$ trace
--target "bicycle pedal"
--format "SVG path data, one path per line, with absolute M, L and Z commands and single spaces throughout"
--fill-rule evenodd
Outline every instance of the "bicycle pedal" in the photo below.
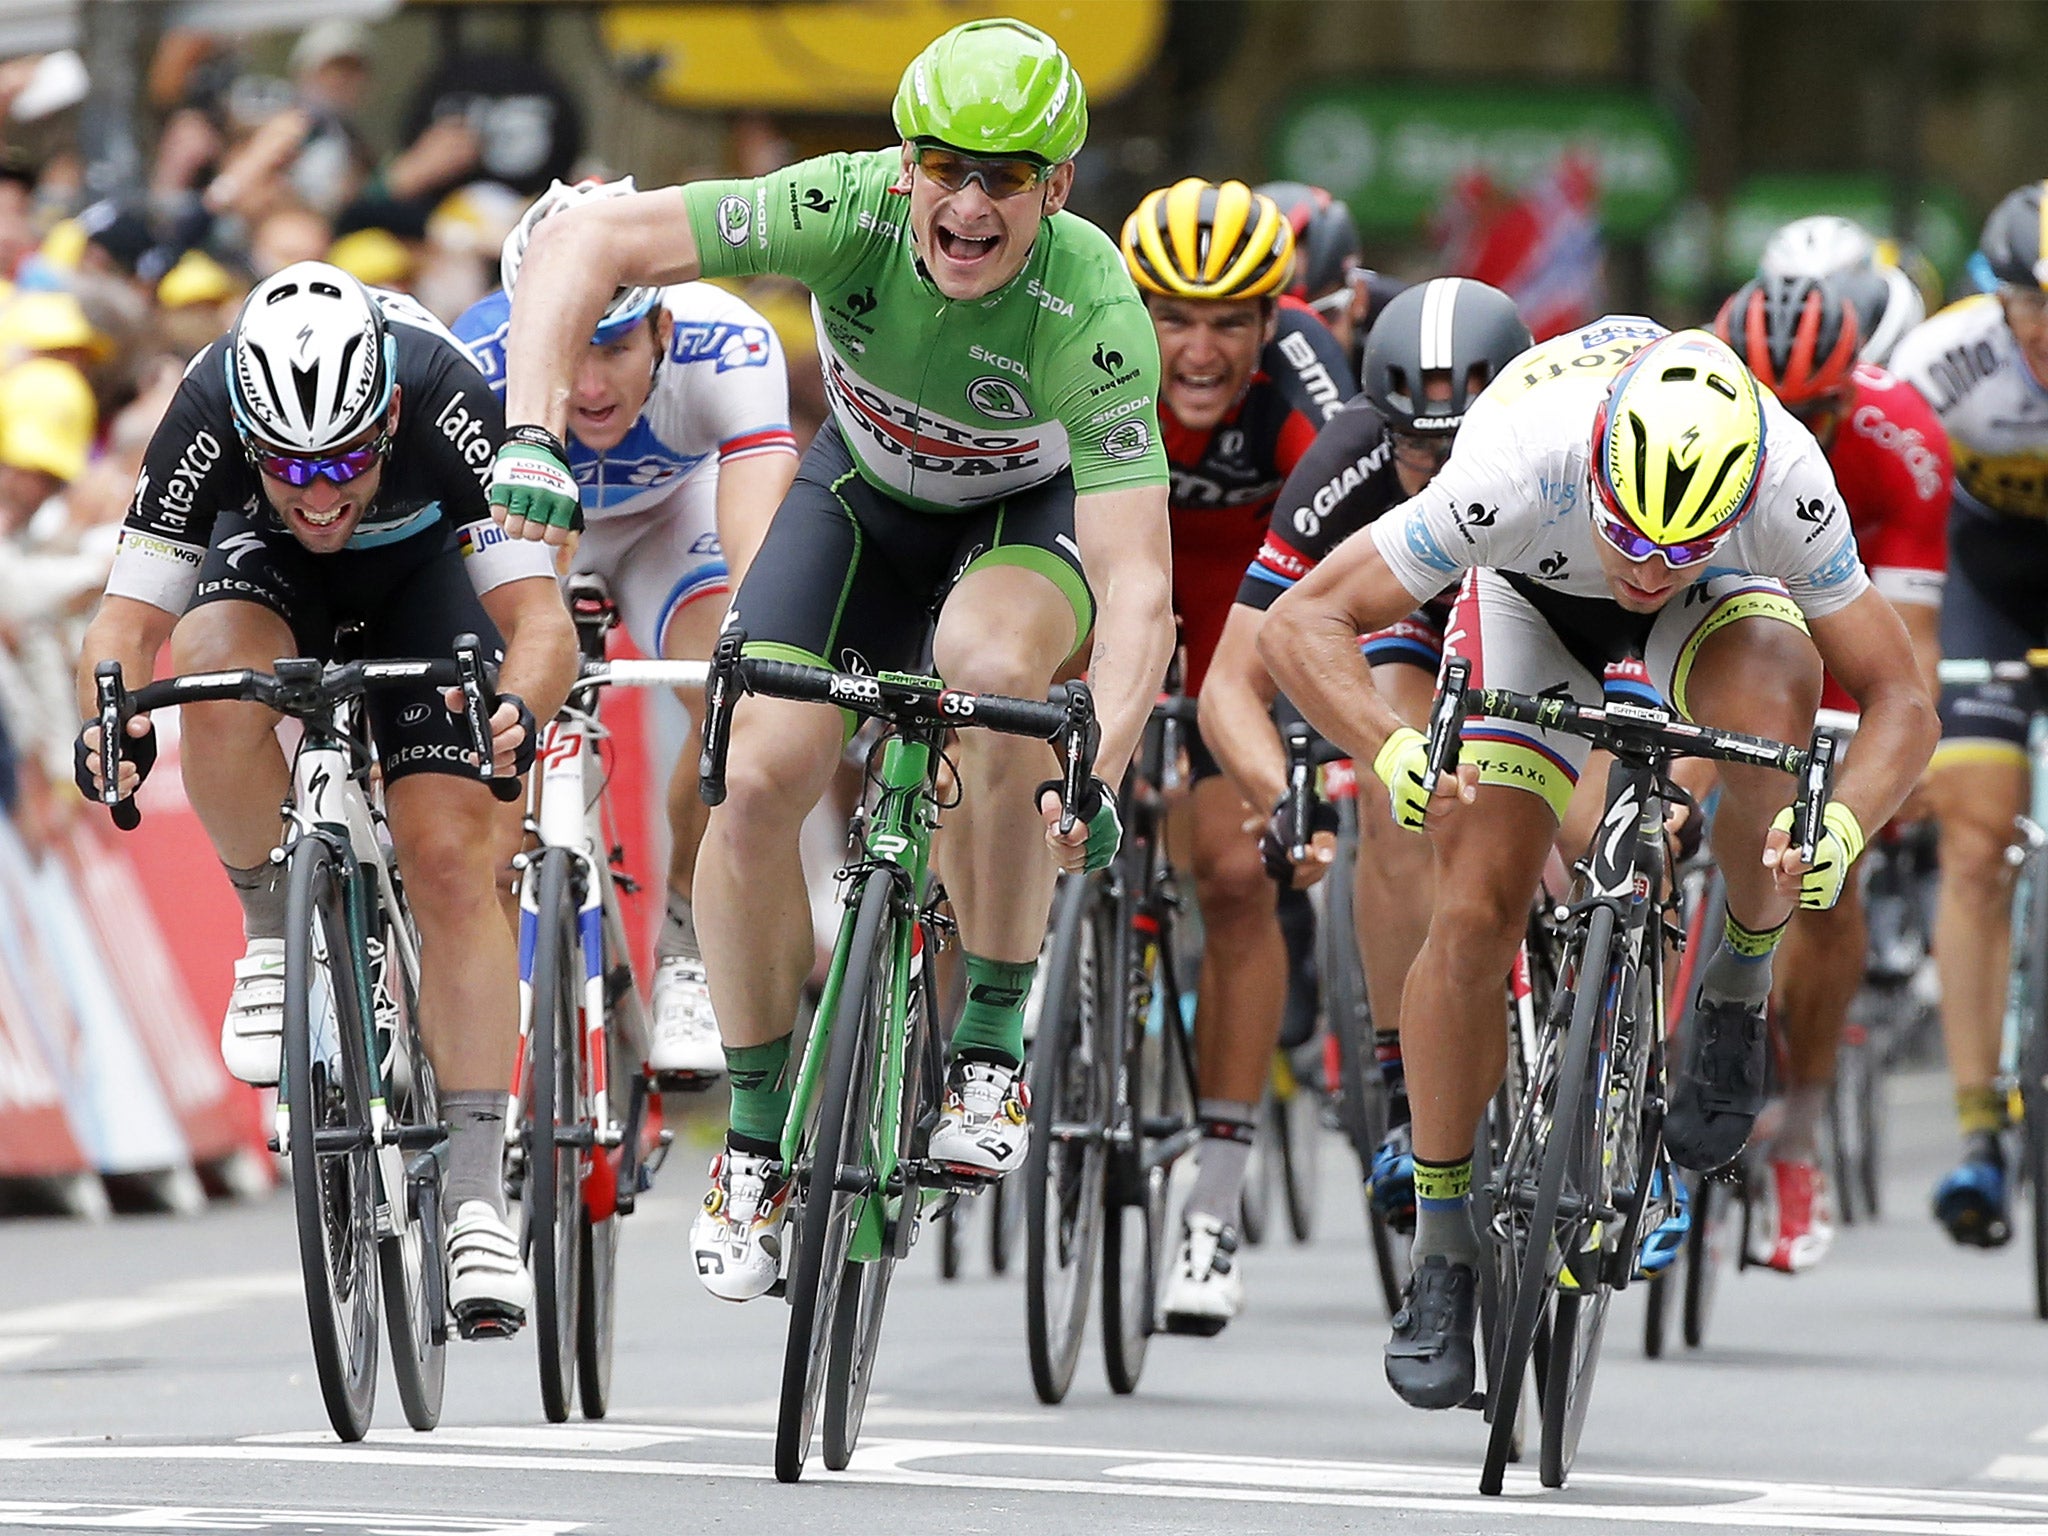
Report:
M 697 1073 L 666 1071 L 653 1071 L 652 1075 L 655 1091 L 659 1093 L 676 1093 L 694 1095 L 706 1092 L 724 1080 L 724 1072 Z
M 492 1303 L 474 1303 L 456 1310 L 456 1324 L 461 1337 L 465 1340 L 481 1340 L 510 1338 L 522 1329 L 526 1320 L 523 1310 L 502 1308 Z
M 1463 1410 L 1468 1410 L 1484 1412 L 1487 1406 L 1488 1398 L 1487 1392 L 1476 1388 L 1458 1407 Z

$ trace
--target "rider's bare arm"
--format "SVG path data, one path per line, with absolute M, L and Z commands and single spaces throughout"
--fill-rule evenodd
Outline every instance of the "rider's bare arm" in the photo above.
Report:
M 1893 605 L 1908 634 L 1924 685 L 1930 697 L 1939 698 L 1938 667 L 1941 657 L 1940 634 L 1940 609 L 1938 605 L 1919 603 L 1904 603 L 1894 600 Z
M 1084 569 L 1098 603 L 1090 673 L 1101 734 L 1095 772 L 1106 784 L 1118 784 L 1135 750 L 1165 674 L 1174 646 L 1167 488 L 1164 483 L 1087 493 L 1075 498 L 1075 526 Z
M 1258 640 L 1267 616 L 1264 611 L 1242 603 L 1233 604 L 1201 690 L 1198 718 L 1204 743 L 1249 804 L 1261 808 L 1275 805 L 1287 790 L 1285 750 L 1270 715 L 1271 706 L 1277 691 L 1258 653 Z
M 520 270 L 507 345 L 506 419 L 515 424 L 540 424 L 559 437 L 565 430 L 572 372 L 615 289 L 630 285 L 663 285 L 695 279 L 699 274 L 697 248 L 680 188 L 668 187 L 624 197 L 596 199 L 542 220 L 534 229 Z
M 1360 651 L 1357 637 L 1394 623 L 1431 594 L 1411 594 L 1388 565 L 1372 537 L 1359 536 L 1347 540 L 1271 607 L 1256 642 L 1258 651 L 1274 681 L 1316 729 L 1363 764 L 1373 763 L 1386 739 L 1405 723 L 1373 684 L 1371 670 Z
M 83 639 L 75 684 L 81 720 L 93 721 L 97 708 L 94 673 L 98 663 L 112 659 L 122 666 L 124 687 L 135 690 L 153 678 L 156 659 L 176 626 L 177 616 L 152 604 L 131 598 L 111 595 L 104 598 Z M 123 763 L 123 787 L 132 790 L 135 771 Z M 89 740 L 97 741 L 97 723 L 87 725 Z M 130 729 L 138 732 L 148 729 L 139 717 Z M 96 752 L 89 761 L 93 772 L 100 771 Z
M 736 591 L 764 538 L 771 519 L 793 481 L 799 460 L 792 454 L 766 454 L 721 462 L 716 493 L 716 523 L 732 590 Z
M 1841 610 L 1809 622 L 1813 638 L 1824 663 L 1859 705 L 1861 716 L 1854 751 L 1849 755 L 1833 797 L 1847 805 L 1862 827 L 1873 832 L 1892 816 L 1921 775 L 1939 738 L 1934 696 L 1914 644 L 1896 608 L 1873 588 Z

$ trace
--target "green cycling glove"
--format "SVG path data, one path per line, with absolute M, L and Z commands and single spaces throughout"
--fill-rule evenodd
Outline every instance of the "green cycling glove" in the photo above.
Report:
M 508 518 L 522 518 L 547 528 L 580 531 L 583 521 L 579 489 L 569 469 L 567 451 L 562 441 L 544 428 L 528 424 L 511 428 L 494 461 L 488 493 L 490 503 Z
M 1425 785 L 1428 763 L 1427 738 L 1419 731 L 1405 725 L 1389 736 L 1375 758 L 1372 768 L 1389 789 L 1393 821 L 1403 829 L 1418 832 L 1424 831 L 1431 795 Z
M 1802 873 L 1798 905 L 1809 910 L 1825 910 L 1834 907 L 1842 894 L 1850 870 L 1866 844 L 1866 835 L 1854 814 L 1842 803 L 1830 800 L 1823 813 L 1823 828 L 1816 844 L 1814 863 Z M 1788 805 L 1773 818 L 1772 829 L 1791 833 L 1794 811 Z
M 1084 855 L 1086 872 L 1093 873 L 1105 868 L 1112 862 L 1121 845 L 1122 828 L 1115 795 L 1107 784 L 1099 778 L 1091 778 L 1077 811 L 1087 827 Z M 1049 790 L 1058 796 L 1063 790 L 1062 781 L 1053 778 L 1039 784 L 1033 795 L 1034 804 L 1042 806 L 1044 796 Z

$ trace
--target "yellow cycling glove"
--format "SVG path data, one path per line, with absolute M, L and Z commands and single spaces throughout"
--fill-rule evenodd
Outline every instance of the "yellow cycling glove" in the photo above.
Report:
M 1392 814 L 1395 823 L 1406 830 L 1421 832 L 1425 828 L 1431 792 L 1425 786 L 1428 764 L 1427 740 L 1421 731 L 1403 726 L 1389 736 L 1374 759 L 1373 767 L 1376 774 L 1386 785 L 1390 794 Z
M 1855 815 L 1839 801 L 1829 801 L 1823 814 L 1823 829 L 1816 845 L 1814 862 L 1801 876 L 1799 906 L 1813 911 L 1834 908 L 1844 888 L 1850 869 L 1866 845 L 1866 836 Z M 1772 829 L 1791 833 L 1794 811 L 1788 805 L 1773 818 Z

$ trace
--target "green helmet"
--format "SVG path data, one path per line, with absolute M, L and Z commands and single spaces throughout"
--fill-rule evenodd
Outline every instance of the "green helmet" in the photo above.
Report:
M 1058 45 L 1045 33 L 1011 18 L 992 18 L 964 23 L 939 36 L 913 61 L 903 76 L 892 108 L 895 125 L 906 142 L 932 138 L 970 155 L 1033 155 L 1052 165 L 1073 158 L 1085 140 L 1088 120 L 1085 92 L 1080 77 Z

